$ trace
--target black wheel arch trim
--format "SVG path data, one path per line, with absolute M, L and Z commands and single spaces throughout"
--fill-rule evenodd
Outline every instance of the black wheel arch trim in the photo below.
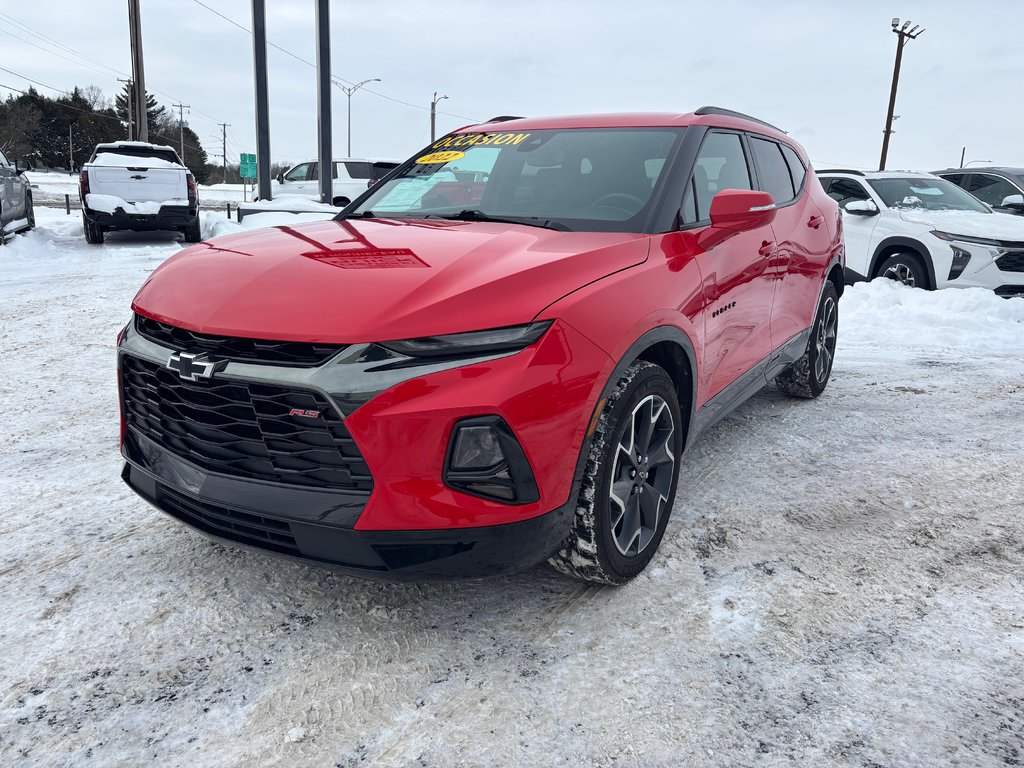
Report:
M 890 236 L 881 241 L 875 249 L 873 253 L 867 278 L 872 280 L 882 260 L 882 254 L 893 247 L 898 246 L 912 252 L 920 258 L 925 268 L 931 286 L 937 286 L 933 263 L 928 249 L 918 240 L 902 236 Z

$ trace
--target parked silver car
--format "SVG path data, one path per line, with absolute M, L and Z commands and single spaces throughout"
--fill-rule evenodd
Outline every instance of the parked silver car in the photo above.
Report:
M 15 165 L 9 161 L 4 153 L 0 150 L 0 241 L 12 233 L 30 230 L 35 225 L 30 186 L 23 174 L 29 167 L 28 162 L 19 160 Z

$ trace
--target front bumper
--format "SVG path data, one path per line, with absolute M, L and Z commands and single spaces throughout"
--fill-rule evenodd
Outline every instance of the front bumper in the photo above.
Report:
M 88 222 L 107 230 L 155 231 L 172 230 L 180 230 L 194 223 L 198 216 L 198 207 L 178 206 L 164 206 L 155 214 L 145 214 L 127 213 L 119 208 L 112 213 L 83 209 L 83 215 Z
M 989 245 L 968 241 L 955 240 L 948 242 L 933 237 L 929 247 L 935 269 L 937 287 L 978 287 L 994 291 L 1001 296 L 1024 295 L 1024 244 Z M 953 246 L 959 251 L 970 255 L 970 259 L 963 271 L 957 274 L 953 266 Z
M 121 475 L 128 486 L 159 510 L 218 542 L 321 565 L 361 578 L 394 581 L 422 581 L 494 576 L 526 569 L 541 562 L 554 553 L 569 531 L 572 508 L 568 504 L 529 520 L 504 525 L 461 529 L 410 531 L 358 531 L 344 525 L 351 515 L 343 503 L 318 515 L 325 499 L 295 497 L 287 505 L 267 496 L 275 487 L 211 475 L 152 445 L 155 462 L 149 471 L 128 460 Z M 274 514 L 265 514 L 258 506 L 274 505 Z M 244 499 L 245 509 L 236 505 Z M 297 494 L 293 488 L 284 493 Z

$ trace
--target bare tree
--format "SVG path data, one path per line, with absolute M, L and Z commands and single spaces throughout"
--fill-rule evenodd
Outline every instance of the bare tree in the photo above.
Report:
M 96 111 L 104 111 L 113 107 L 113 101 L 105 96 L 101 88 L 95 85 L 90 85 L 81 89 L 80 93 L 83 99 Z

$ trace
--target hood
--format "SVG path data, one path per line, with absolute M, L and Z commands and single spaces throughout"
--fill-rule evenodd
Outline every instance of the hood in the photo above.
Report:
M 368 220 L 318 222 L 264 229 L 219 238 L 184 250 L 161 265 L 139 290 L 131 308 L 156 320 L 206 334 L 327 343 L 383 341 L 501 327 L 529 322 L 548 305 L 586 284 L 646 260 L 650 238 L 641 234 L 560 232 L 521 225 L 477 222 Z
M 899 212 L 900 217 L 909 223 L 922 224 L 950 234 L 1004 241 L 1024 242 L 1024 218 L 1003 213 L 982 213 L 967 211 L 916 210 Z

